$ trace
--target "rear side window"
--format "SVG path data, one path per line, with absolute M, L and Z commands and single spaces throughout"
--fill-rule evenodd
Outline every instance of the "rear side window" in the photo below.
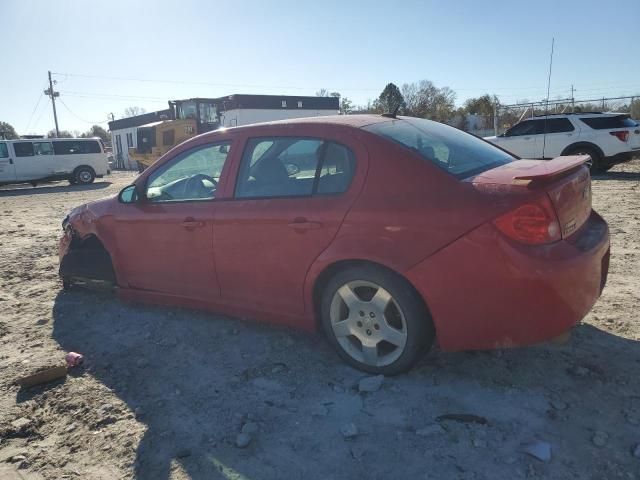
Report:
M 34 142 L 34 151 L 35 155 L 39 156 L 40 155 L 52 155 L 54 154 L 52 146 L 53 145 L 49 142 Z
M 23 157 L 34 156 L 34 151 L 32 142 L 14 142 L 14 147 L 15 153 L 17 157 Z
M 364 129 L 401 145 L 416 153 L 428 161 L 458 178 L 465 178 L 513 161 L 516 157 L 472 135 L 457 129 L 434 121 L 405 117 L 399 119 L 375 124 L 364 127 Z
M 310 196 L 315 193 L 322 194 L 335 194 L 344 192 L 348 189 L 355 171 L 355 156 L 347 147 L 333 142 L 314 138 L 288 137 L 250 138 L 244 152 L 236 189 L 236 198 L 256 198 Z
M 53 142 L 53 148 L 56 155 L 88 154 L 97 153 L 101 153 L 100 143 L 94 140 L 67 140 L 63 141 L 59 141 Z
M 329 142 L 324 151 L 323 160 L 317 187 L 317 193 L 322 194 L 332 194 L 345 192 L 350 184 L 355 172 L 355 158 L 353 153 L 347 148 L 337 143 Z
M 5 143 L 0 143 L 0 158 L 7 158 L 8 156 L 8 151 L 7 144 Z
M 604 116 L 600 117 L 592 117 L 580 118 L 581 121 L 590 127 L 597 130 L 605 129 L 628 128 L 634 127 L 638 125 L 634 120 L 626 116 Z
M 546 121 L 542 120 L 543 126 L 543 130 L 547 133 L 553 133 L 570 132 L 575 130 L 574 126 L 569 119 L 565 118 L 548 118 Z

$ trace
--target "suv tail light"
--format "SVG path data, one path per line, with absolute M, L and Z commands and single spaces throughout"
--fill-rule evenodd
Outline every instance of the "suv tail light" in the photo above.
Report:
M 504 234 L 508 237 L 519 242 L 532 245 L 540 245 L 555 242 L 561 239 L 561 232 L 559 222 L 555 211 L 548 196 L 546 194 L 535 201 L 526 203 L 503 215 L 497 218 L 493 221 L 494 225 Z
M 609 131 L 610 135 L 617 137 L 620 140 L 626 143 L 629 137 L 629 133 L 628 129 L 623 131 L 614 131 L 610 132 Z

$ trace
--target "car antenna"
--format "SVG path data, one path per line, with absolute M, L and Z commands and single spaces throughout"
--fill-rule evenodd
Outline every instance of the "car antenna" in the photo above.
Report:
M 543 135 L 543 139 L 542 158 L 543 159 L 545 158 L 546 138 L 547 131 L 548 111 L 550 84 L 552 70 L 552 66 L 554 49 L 554 36 L 552 39 L 550 61 L 548 79 L 547 94 L 545 106 L 545 114 Z
M 383 113 L 381 116 L 389 118 L 393 118 L 393 119 L 397 118 L 397 114 L 400 108 L 401 104 L 402 103 L 398 103 L 393 112 L 389 113 Z

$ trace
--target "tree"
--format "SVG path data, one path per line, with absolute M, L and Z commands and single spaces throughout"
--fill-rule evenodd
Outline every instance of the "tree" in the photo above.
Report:
M 59 135 L 56 136 L 56 132 L 54 128 L 47 133 L 47 138 L 74 138 L 74 134 L 73 133 L 66 130 L 60 130 Z
M 404 106 L 404 98 L 398 87 L 392 83 L 388 83 L 376 101 L 374 105 L 377 109 L 383 113 L 393 113 Z
M 81 134 L 80 137 L 85 138 L 99 137 L 101 139 L 105 142 L 109 140 L 109 133 L 102 127 L 98 125 L 94 125 L 86 132 Z
M 124 110 L 123 117 L 124 118 L 132 117 L 144 114 L 146 111 L 145 109 L 140 107 L 134 106 L 130 107 L 128 107 Z
M 430 81 L 424 79 L 417 83 L 405 84 L 401 87 L 404 98 L 404 113 L 408 115 L 440 121 L 446 121 L 451 119 L 454 114 L 455 108 L 455 93 L 448 87 L 438 88 Z
M 353 102 L 346 97 L 342 97 L 340 100 L 340 114 L 345 114 L 343 115 L 351 114 L 354 110 Z
M 498 104 L 497 96 L 486 94 L 479 97 L 467 99 L 464 104 L 464 109 L 467 114 L 472 114 L 482 116 L 482 128 L 487 129 L 492 127 L 495 108 Z
M 327 97 L 329 96 L 329 92 L 327 89 L 323 88 L 319 89 L 321 90 L 316 91 L 315 95 L 318 97 Z
M 9 123 L 0 121 L 0 139 L 4 139 L 9 140 L 14 139 L 18 139 L 19 137 L 13 126 Z

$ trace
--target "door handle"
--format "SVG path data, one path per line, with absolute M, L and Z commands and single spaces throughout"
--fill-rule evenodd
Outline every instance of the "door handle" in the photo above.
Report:
M 296 230 L 308 230 L 317 229 L 322 227 L 322 222 L 310 221 L 303 217 L 298 217 L 288 224 L 288 227 L 292 228 Z
M 14 163 L 12 158 L 9 158 L 9 164 L 13 164 Z
M 182 226 L 188 230 L 192 230 L 196 228 L 204 227 L 204 222 L 195 220 L 194 218 L 190 217 L 184 220 L 181 224 L 181 226 Z

